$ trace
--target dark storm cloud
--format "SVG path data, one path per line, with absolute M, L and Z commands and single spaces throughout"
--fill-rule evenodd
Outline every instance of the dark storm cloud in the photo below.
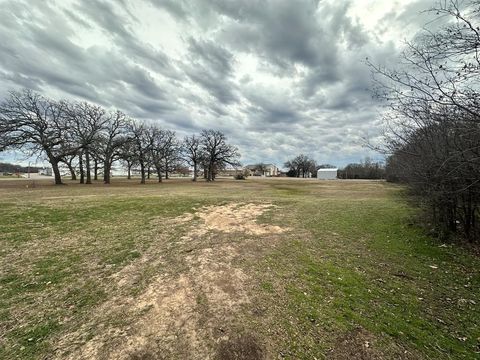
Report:
M 242 51 L 259 53 L 272 64 L 287 70 L 292 64 L 297 63 L 310 67 L 314 67 L 320 64 L 330 67 L 335 67 L 336 53 L 335 42 L 328 40 L 322 30 L 320 20 L 315 16 L 317 9 L 316 3 L 311 1 L 300 2 L 296 1 L 285 1 L 281 2 L 266 2 L 255 8 L 247 6 L 242 7 L 235 13 L 225 11 L 225 7 L 218 7 L 219 11 L 228 16 L 233 16 L 236 21 L 226 28 L 223 37 L 230 45 Z
M 212 41 L 198 40 L 191 38 L 188 41 L 189 61 L 183 65 L 184 70 L 187 76 L 194 82 L 202 87 L 213 96 L 222 104 L 228 104 L 236 101 L 238 98 L 235 92 L 236 86 L 231 79 L 234 59 L 232 54 L 226 49 L 216 44 Z
M 224 76 L 228 76 L 231 74 L 232 70 L 233 55 L 228 50 L 217 45 L 212 41 L 197 40 L 193 38 L 188 39 L 189 46 L 189 50 L 194 61 L 200 61 L 212 69 Z
M 258 130 L 273 127 L 278 130 L 278 126 L 280 125 L 286 128 L 291 126 L 296 123 L 302 120 L 301 108 L 299 112 L 299 104 L 293 103 L 288 99 L 281 97 L 276 98 L 270 94 L 256 93 L 253 92 L 247 97 L 252 105 L 249 109 L 249 117 L 252 121 L 252 127 Z
M 305 1 L 292 0 L 282 1 L 205 1 L 190 2 L 182 1 L 174 2 L 170 1 L 150 0 L 156 5 L 165 9 L 177 18 L 190 19 L 203 25 L 203 19 L 218 16 L 228 17 L 231 21 L 223 27 L 219 39 L 234 49 L 246 52 L 253 52 L 264 57 L 272 64 L 286 69 L 294 63 L 300 63 L 310 67 L 315 67 L 322 64 L 328 67 L 335 67 L 336 57 L 336 47 L 334 39 L 330 39 L 322 24 L 322 20 L 317 16 L 318 2 L 309 0 Z M 328 23 L 337 23 L 339 17 L 336 13 L 332 19 L 328 19 Z M 358 29 L 352 29 L 358 34 Z
M 283 72 L 284 76 L 291 76 L 295 63 L 307 67 L 307 74 L 303 81 L 304 96 L 312 96 L 320 87 L 342 81 L 343 72 L 347 69 L 350 62 L 360 61 L 361 48 L 368 43 L 369 37 L 362 27 L 345 15 L 349 7 L 349 2 L 345 2 L 330 4 L 324 4 L 313 1 L 265 1 L 255 6 L 249 6 L 250 2 L 240 2 L 237 7 L 233 7 L 231 2 L 215 3 L 214 9 L 221 14 L 230 17 L 235 20 L 225 26 L 219 38 L 233 49 L 244 52 L 253 52 L 259 54 L 271 66 L 281 68 L 276 74 Z
M 288 157 L 304 152 L 324 162 L 342 161 L 368 152 L 359 146 L 359 139 L 367 133 L 378 134 L 374 102 L 368 90 L 370 83 L 369 71 L 363 61 L 367 56 L 375 62 L 382 62 L 398 53 L 399 46 L 396 40 L 382 38 L 382 33 L 408 26 L 411 30 L 424 22 L 415 16 L 425 8 L 425 1 L 414 1 L 385 14 L 374 30 L 366 30 L 364 21 L 350 11 L 359 0 L 338 1 L 330 0 L 158 0 L 130 1 L 98 0 L 28 1 L 6 0 L 2 2 L 2 21 L 0 25 L 0 38 L 9 40 L 0 42 L 0 95 L 13 88 L 27 87 L 58 97 L 82 99 L 118 108 L 139 119 L 157 122 L 182 134 L 207 128 L 223 130 L 240 148 L 246 162 L 277 162 L 280 166 Z
M 129 39 L 131 35 L 126 26 L 133 20 L 123 16 L 118 12 L 112 3 L 100 0 L 99 1 L 93 0 L 82 0 L 82 2 L 77 3 L 75 7 L 77 11 L 87 17 L 103 29 L 109 34 L 122 39 Z
M 205 89 L 221 103 L 226 104 L 234 102 L 237 98 L 232 88 L 234 84 L 218 77 L 211 69 L 204 67 L 190 67 L 184 70 L 189 78 L 195 83 L 199 85 Z
M 19 87 L 29 88 L 33 90 L 40 91 L 41 89 L 42 81 L 37 77 L 31 77 L 20 74 L 19 73 L 11 72 L 0 71 L 0 77 L 4 82 L 8 82 L 18 84 Z
M 52 87 L 77 97 L 103 104 L 107 106 L 120 105 L 119 101 L 127 91 L 129 100 L 121 104 L 126 104 L 138 114 L 153 116 L 171 109 L 171 105 L 164 97 L 165 92 L 154 79 L 148 69 L 137 63 L 150 64 L 150 68 L 166 70 L 162 75 L 172 75 L 168 59 L 158 51 L 154 51 L 135 39 L 123 24 L 128 22 L 118 15 L 110 4 L 102 2 L 91 2 L 86 6 L 82 6 L 82 11 L 77 11 L 76 16 L 85 25 L 92 21 L 102 25 L 102 29 L 117 39 L 121 39 L 120 49 L 112 49 L 95 47 L 85 48 L 78 46 L 66 36 L 74 32 L 68 24 L 63 25 L 64 32 L 55 31 L 57 25 L 48 19 L 61 17 L 61 11 L 46 6 L 36 10 L 44 13 L 49 12 L 49 16 L 39 16 L 37 22 L 22 22 L 34 16 L 32 11 L 16 6 L 12 10 L 19 19 L 8 28 L 4 27 L 0 28 L 0 36 L 5 37 L 16 38 L 17 42 L 1 45 L 0 59 L 8 72 L 11 72 L 21 79 L 27 78 L 32 74 L 39 80 L 26 87 Z M 135 63 L 130 61 L 131 58 L 142 59 Z M 12 32 L 21 27 L 22 31 L 18 33 Z M 17 82 L 23 86 L 28 85 L 24 82 Z

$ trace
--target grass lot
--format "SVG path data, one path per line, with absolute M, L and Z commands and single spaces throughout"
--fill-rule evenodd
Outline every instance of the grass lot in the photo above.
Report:
M 250 179 L 246 181 L 221 180 L 211 183 L 176 180 L 145 185 L 119 180 L 110 186 L 70 184 L 56 188 L 43 182 L 5 181 L 0 182 L 0 359 L 72 358 L 174 359 L 237 358 L 242 358 L 333 359 L 418 359 L 480 359 L 480 259 L 460 249 L 433 241 L 410 221 L 415 212 L 401 197 L 402 188 L 381 182 L 353 181 L 304 181 L 292 179 Z

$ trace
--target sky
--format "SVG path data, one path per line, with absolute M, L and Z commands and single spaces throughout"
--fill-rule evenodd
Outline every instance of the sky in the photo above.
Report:
M 321 163 L 329 163 L 340 167 L 366 158 L 383 159 L 380 155 L 365 147 L 365 138 L 374 143 L 381 140 L 381 106 L 371 95 L 371 74 L 365 59 L 381 65 L 394 65 L 404 45 L 427 21 L 427 15 L 421 12 L 434 5 L 433 0 L 319 0 L 24 0 L 0 0 L 0 99 L 4 99 L 9 90 L 29 88 L 56 99 L 84 100 L 110 108 L 120 109 L 135 119 L 157 123 L 160 127 L 176 131 L 179 137 L 206 129 L 215 129 L 224 132 L 231 143 L 239 147 L 242 164 L 273 163 L 280 167 L 284 162 L 302 153 Z M 25 161 L 20 154 L 0 153 L 0 161 Z

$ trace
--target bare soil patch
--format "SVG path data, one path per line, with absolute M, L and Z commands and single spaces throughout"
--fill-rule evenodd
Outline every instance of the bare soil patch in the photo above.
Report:
M 256 219 L 267 210 L 274 208 L 272 204 L 255 204 L 251 203 L 247 204 L 239 203 L 241 204 L 232 204 L 221 206 L 211 206 L 196 214 L 205 222 L 205 228 L 209 230 L 215 230 L 228 233 L 237 232 L 244 232 L 248 234 L 255 235 L 282 233 L 287 230 L 281 227 L 257 223 Z
M 260 360 L 265 358 L 265 354 L 263 349 L 257 342 L 256 338 L 251 335 L 247 334 L 248 335 L 241 335 L 228 340 L 223 341 L 219 344 L 215 358 L 219 360 Z
M 257 223 L 257 217 L 274 207 L 269 204 L 238 203 L 200 208 L 196 214 L 185 214 L 169 221 L 168 226 L 182 227 L 184 235 L 160 248 L 157 242 L 141 257 L 112 276 L 118 294 L 100 306 L 84 326 L 60 340 L 56 358 L 79 359 L 197 359 L 262 359 L 265 353 L 256 339 L 247 335 L 238 336 L 238 316 L 250 301 L 249 292 L 250 278 L 238 265 L 236 261 L 239 256 L 246 256 L 243 242 L 228 242 L 230 234 L 237 232 L 252 237 L 269 233 L 277 234 L 287 230 L 280 227 Z M 162 267 L 166 264 L 182 264 L 176 268 L 171 268 L 154 277 L 147 288 L 139 296 L 126 296 L 122 290 L 134 287 L 146 266 Z M 96 329 L 92 338 L 82 340 L 82 336 L 92 327 Z M 111 319 L 121 319 L 125 324 L 117 325 Z M 175 261 L 166 257 L 176 257 Z M 73 345 L 80 342 L 80 346 Z

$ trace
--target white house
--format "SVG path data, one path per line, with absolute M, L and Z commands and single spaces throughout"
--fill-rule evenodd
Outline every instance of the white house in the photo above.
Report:
M 279 169 L 273 164 L 257 164 L 255 165 L 247 165 L 245 168 L 249 170 L 251 175 L 264 176 L 270 177 L 279 175 Z M 263 165 L 263 170 L 260 170 L 260 166 L 258 165 Z
M 337 179 L 337 175 L 338 169 L 336 168 L 325 168 L 321 169 L 318 169 L 317 174 L 317 178 L 323 180 L 330 180 Z

